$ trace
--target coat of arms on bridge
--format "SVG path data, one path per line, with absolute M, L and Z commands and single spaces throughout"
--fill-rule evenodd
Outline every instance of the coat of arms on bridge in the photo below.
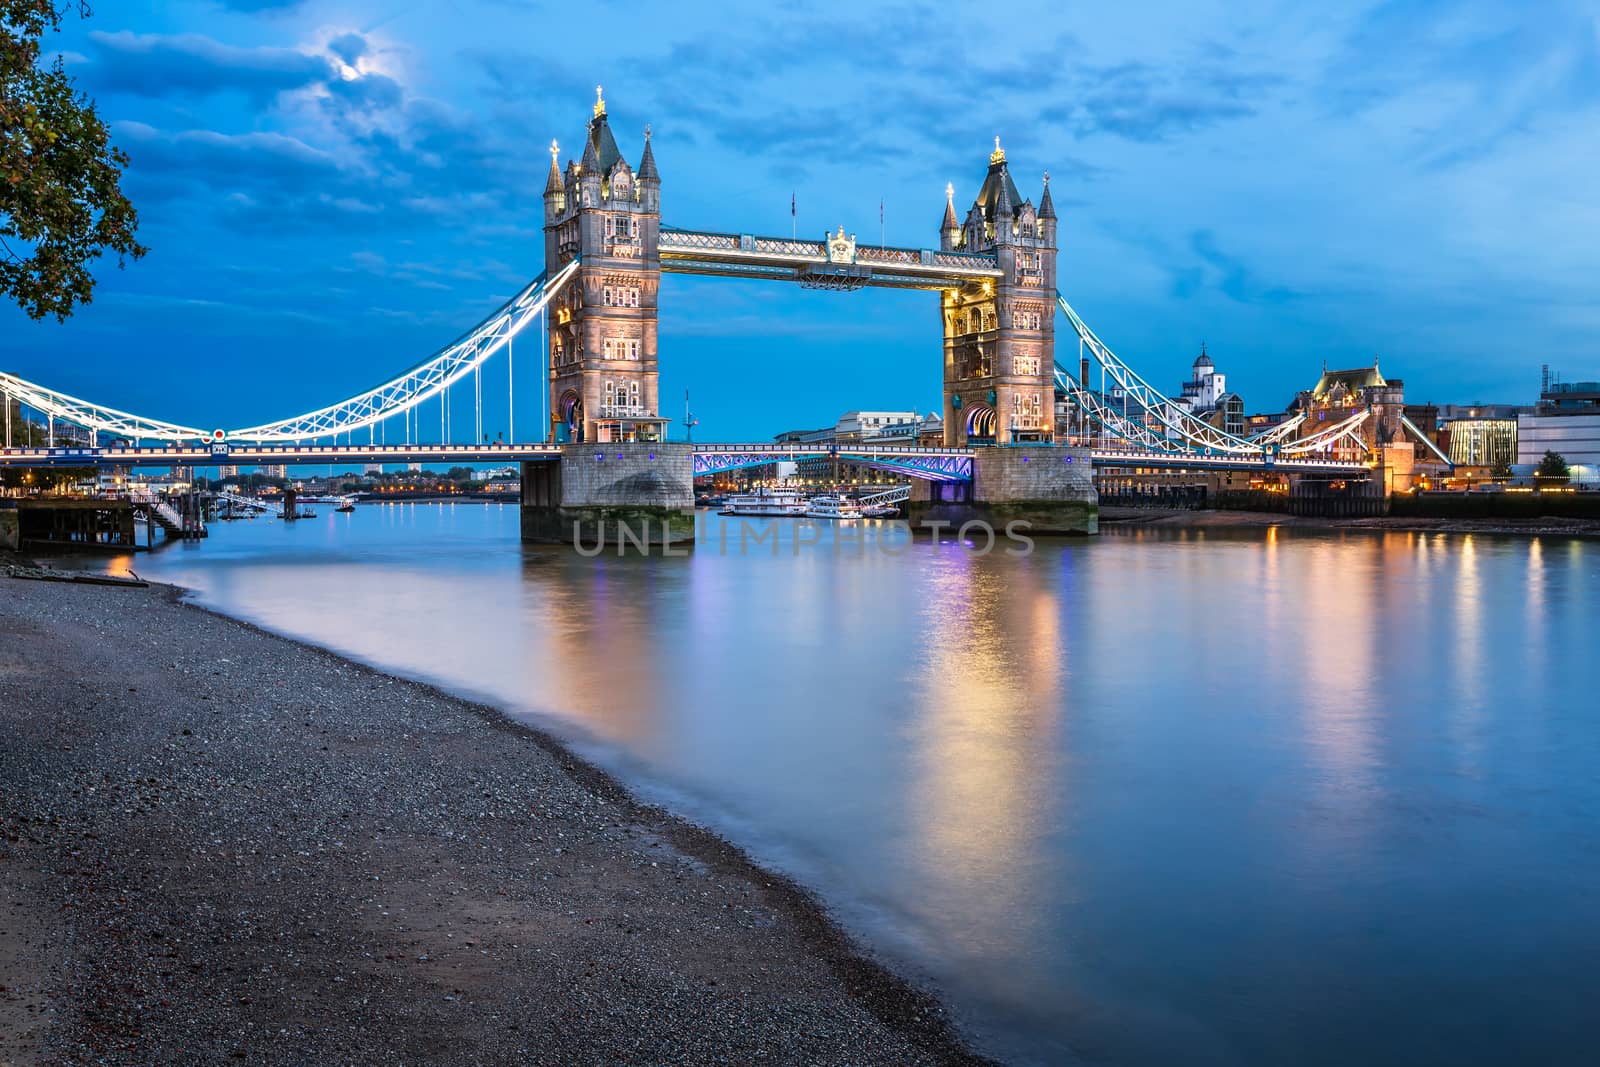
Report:
M 856 240 L 854 234 L 846 236 L 841 225 L 836 233 L 827 240 L 828 259 L 830 263 L 841 264 L 852 264 L 855 259 Z

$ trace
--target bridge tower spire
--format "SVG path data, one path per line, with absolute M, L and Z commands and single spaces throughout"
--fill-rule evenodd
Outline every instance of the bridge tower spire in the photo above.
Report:
M 941 229 L 942 250 L 994 255 L 1002 274 L 1001 278 L 945 291 L 942 300 L 945 363 L 944 418 L 945 445 L 952 447 L 1052 442 L 1054 438 L 1054 298 L 1056 283 L 1056 218 L 1047 178 L 1039 209 L 1021 195 L 1009 171 L 1005 150 L 997 136 L 985 178 L 963 223 L 957 221 L 950 197 Z
M 548 359 L 552 437 L 559 442 L 661 441 L 670 420 L 660 417 L 657 365 L 657 313 L 660 273 L 658 242 L 660 219 L 660 180 L 648 128 L 637 174 L 623 157 L 610 128 L 606 102 L 599 86 L 579 162 L 559 173 L 554 162 L 544 196 L 546 269 L 551 275 L 579 256 L 578 274 L 552 304 Z

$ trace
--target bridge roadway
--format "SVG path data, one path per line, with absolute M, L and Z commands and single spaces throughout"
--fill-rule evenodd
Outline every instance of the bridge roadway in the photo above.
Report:
M 0 467 L 155 467 L 236 465 L 240 466 L 360 463 L 408 463 L 461 464 L 553 460 L 560 456 L 563 445 L 549 443 L 464 445 L 444 444 L 251 445 L 239 443 L 218 451 L 209 445 L 153 447 L 35 447 L 0 449 Z M 972 478 L 972 449 L 870 444 L 805 445 L 764 443 L 694 444 L 694 471 L 697 476 L 785 460 L 834 456 L 839 459 L 936 481 L 964 481 Z M 1366 464 L 1322 459 L 1254 457 L 1156 452 L 1111 448 L 1091 448 L 1095 467 L 1365 475 Z

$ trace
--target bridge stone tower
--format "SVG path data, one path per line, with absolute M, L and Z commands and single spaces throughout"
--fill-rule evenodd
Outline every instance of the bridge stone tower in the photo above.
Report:
M 575 278 L 553 302 L 550 314 L 549 383 L 553 439 L 568 442 L 663 441 L 668 420 L 660 417 L 657 365 L 660 181 L 647 128 L 637 173 L 620 153 L 608 123 L 605 101 L 599 86 L 580 161 L 558 168 L 556 143 L 551 144 L 551 165 L 544 193 L 545 265 L 552 275 L 578 255 L 582 263 Z
M 1039 207 L 1020 197 L 997 136 L 985 179 L 963 223 L 956 217 L 951 186 L 941 227 L 942 250 L 994 254 L 1003 276 L 997 280 L 945 291 L 942 302 L 944 349 L 944 444 L 951 447 L 1029 443 L 1048 444 L 1054 441 L 1054 309 L 1056 284 L 1057 224 L 1047 173 Z

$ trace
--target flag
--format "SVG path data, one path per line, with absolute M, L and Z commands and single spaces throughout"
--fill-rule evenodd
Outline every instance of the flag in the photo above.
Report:
M 791 214 L 792 218 L 795 217 L 796 209 L 795 199 L 795 195 L 796 194 L 792 193 L 791 198 Z
M 884 221 L 884 201 L 880 198 L 880 225 L 882 225 Z

